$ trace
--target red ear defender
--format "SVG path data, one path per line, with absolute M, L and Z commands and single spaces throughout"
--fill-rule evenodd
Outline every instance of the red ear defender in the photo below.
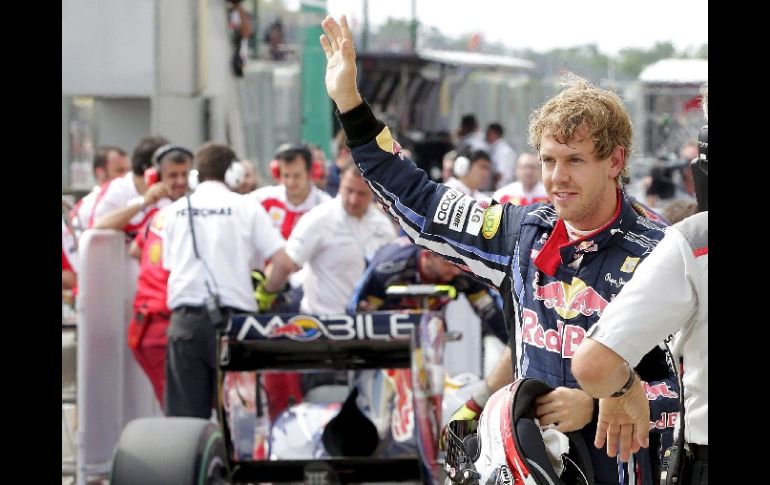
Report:
M 280 180 L 280 176 L 279 161 L 276 159 L 272 159 L 269 165 L 269 168 L 271 175 L 275 181 L 279 181 Z
M 143 174 L 144 180 L 148 188 L 159 181 L 159 177 L 158 171 L 154 167 L 150 167 L 145 170 Z
M 323 179 L 325 175 L 326 170 L 324 164 L 319 160 L 313 160 L 310 175 L 312 180 L 317 181 Z

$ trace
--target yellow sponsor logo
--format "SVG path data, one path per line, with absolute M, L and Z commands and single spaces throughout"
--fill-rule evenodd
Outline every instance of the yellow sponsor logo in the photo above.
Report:
M 502 214 L 503 206 L 501 205 L 495 205 L 486 209 L 483 219 L 482 232 L 483 237 L 490 240 L 496 233 L 499 227 Z
M 620 269 L 622 272 L 629 273 L 633 273 L 636 268 L 640 260 L 640 257 L 632 257 L 628 256 L 625 260 Z
M 154 241 L 151 245 L 149 249 L 149 259 L 151 264 L 155 265 L 159 263 L 161 258 L 162 250 L 161 245 L 158 241 Z
M 401 151 L 401 146 L 393 139 L 388 127 L 386 127 L 377 135 L 376 140 L 379 148 L 386 152 L 390 153 L 395 155 Z

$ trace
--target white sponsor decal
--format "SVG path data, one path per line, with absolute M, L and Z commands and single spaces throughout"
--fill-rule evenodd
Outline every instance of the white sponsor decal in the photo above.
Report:
M 478 237 L 480 231 L 483 224 L 483 218 L 485 209 L 478 204 L 473 202 L 469 211 L 470 215 L 468 225 L 465 231 L 467 233 Z
M 449 219 L 450 210 L 455 202 L 460 198 L 462 194 L 452 189 L 448 189 L 441 198 L 434 216 L 433 222 L 446 225 L 448 223 Z
M 451 216 L 449 228 L 457 232 L 461 232 L 467 218 L 469 210 L 468 210 L 473 200 L 470 196 L 463 196 L 456 204 Z

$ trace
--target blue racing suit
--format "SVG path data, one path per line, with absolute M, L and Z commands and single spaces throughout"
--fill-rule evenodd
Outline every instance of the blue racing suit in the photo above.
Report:
M 419 257 L 425 250 L 409 242 L 406 238 L 402 237 L 380 248 L 373 257 L 366 271 L 357 284 L 347 308 L 347 313 L 354 314 L 358 309 L 359 302 L 364 301 L 368 303 L 369 310 L 383 310 L 401 308 L 419 308 L 421 304 L 417 301 L 410 305 L 400 302 L 396 305 L 388 301 L 386 293 L 388 286 L 426 283 L 422 278 L 419 269 Z M 460 292 L 465 294 L 469 302 L 485 327 L 492 331 L 498 339 L 505 343 L 508 339 L 507 329 L 501 305 L 496 300 L 494 290 L 466 275 L 461 275 L 454 278 L 450 283 Z
M 338 115 L 348 138 L 354 161 L 383 206 L 400 224 L 410 239 L 470 271 L 483 281 L 497 288 L 503 299 L 509 327 L 509 343 L 514 356 L 514 376 L 539 378 L 552 386 L 579 387 L 571 371 L 570 359 L 588 330 L 598 319 L 607 304 L 633 275 L 635 269 L 663 237 L 662 227 L 647 217 L 655 217 L 618 190 L 618 204 L 614 218 L 600 230 L 584 238 L 569 241 L 563 219 L 559 219 L 552 205 L 543 203 L 528 206 L 500 205 L 494 202 L 488 207 L 446 186 L 433 182 L 404 155 L 386 127 L 375 118 L 369 106 L 364 103 L 349 112 Z M 590 450 L 597 484 L 652 484 L 661 450 L 670 445 L 674 423 L 678 413 L 678 387 L 675 370 L 660 347 L 655 347 L 635 369 L 646 383 L 651 409 L 650 448 L 641 450 L 624 466 L 593 445 L 599 404 L 595 401 L 593 421 L 581 430 Z

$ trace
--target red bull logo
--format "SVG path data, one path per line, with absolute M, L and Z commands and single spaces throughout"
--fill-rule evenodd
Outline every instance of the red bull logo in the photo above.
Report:
M 652 401 L 658 399 L 658 397 L 671 398 L 678 398 L 679 394 L 671 390 L 666 382 L 661 382 L 657 384 L 651 385 L 645 381 L 644 383 L 647 399 Z
M 314 317 L 303 315 L 297 315 L 281 326 L 274 327 L 268 335 L 268 338 L 287 337 L 293 340 L 304 342 L 315 340 L 321 335 L 321 330 L 320 323 Z
M 558 315 L 565 319 L 571 319 L 579 315 L 590 316 L 594 314 L 601 315 L 608 302 L 594 289 L 578 278 L 573 278 L 572 284 L 556 281 L 541 286 L 537 284 L 537 280 L 533 283 L 535 299 L 543 301 L 545 306 L 556 311 Z
M 679 417 L 679 412 L 662 412 L 659 418 L 654 421 L 650 421 L 650 429 L 656 429 L 675 428 L 677 422 Z
M 577 348 L 585 337 L 586 330 L 580 326 L 572 325 L 564 325 L 564 321 L 557 320 L 557 329 L 545 329 L 539 322 L 537 313 L 529 309 L 524 309 L 522 312 L 523 323 L 522 332 L 522 340 L 526 343 L 538 348 L 544 349 L 561 355 L 565 358 L 572 358 Z

